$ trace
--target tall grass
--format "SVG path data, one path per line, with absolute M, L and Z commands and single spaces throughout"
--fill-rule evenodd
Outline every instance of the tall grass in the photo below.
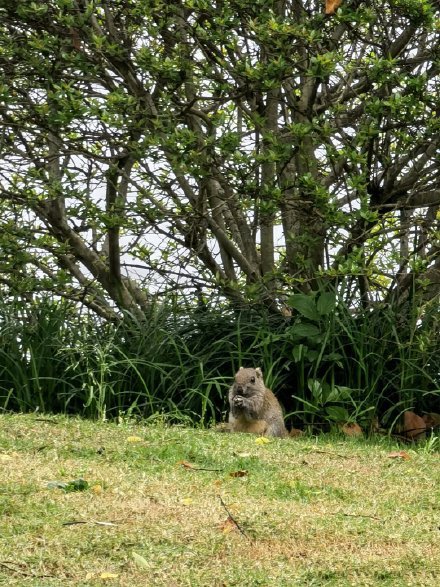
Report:
M 63 410 L 63 401 L 59 401 L 59 396 L 71 389 L 72 384 L 65 375 L 66 366 L 64 357 L 59 353 L 61 342 L 65 345 L 76 336 L 71 327 L 75 316 L 68 306 L 44 300 L 34 303 L 23 304 L 21 300 L 12 299 L 0 306 L 0 408 L 27 411 L 35 409 L 58 411 Z
M 232 376 L 239 366 L 261 366 L 267 385 L 275 390 L 284 405 L 290 424 L 320 426 L 337 421 L 368 420 L 377 415 L 391 423 L 403 409 L 440 411 L 438 351 L 438 308 L 425 308 L 423 314 L 408 312 L 405 319 L 390 308 L 355 314 L 335 296 L 325 292 L 312 297 L 298 295 L 291 298 L 292 317 L 281 318 L 250 311 L 237 314 L 215 306 L 204 311 L 169 300 L 153 307 L 141 324 L 128 316 L 117 325 L 105 323 L 65 302 L 47 299 L 25 305 L 12 299 L 0 306 L 0 409 L 9 410 L 76 413 L 93 418 L 105 419 L 127 414 L 148 418 L 165 417 L 171 420 L 205 424 L 223 418 L 227 409 L 226 398 Z

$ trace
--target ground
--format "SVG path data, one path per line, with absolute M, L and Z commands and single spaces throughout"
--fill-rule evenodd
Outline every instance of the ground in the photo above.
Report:
M 268 442 L 255 436 L 157 425 L 149 426 L 126 422 L 115 424 L 52 416 L 4 415 L 0 417 L 0 586 L 54 587 L 135 586 L 247 587 L 260 586 L 435 586 L 440 584 L 440 473 L 438 444 L 432 439 L 418 447 L 396 445 L 385 439 L 370 441 L 335 437 L 279 439 Z

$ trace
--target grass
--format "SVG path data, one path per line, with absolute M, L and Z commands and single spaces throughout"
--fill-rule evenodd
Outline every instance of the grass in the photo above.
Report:
M 343 440 L 334 437 L 287 439 L 258 445 L 256 437 L 159 425 L 149 427 L 124 421 L 121 425 L 54 416 L 40 418 L 35 415 L 1 415 L 0 426 L 0 585 L 41 587 L 64 586 L 192 586 L 259 586 L 438 585 L 440 580 L 440 477 L 439 454 L 432 451 L 432 445 L 404 448 L 410 459 L 389 458 L 389 452 L 403 449 L 385 441 Z M 51 482 L 69 482 L 82 477 L 90 485 L 86 490 L 70 492 L 47 485 Z

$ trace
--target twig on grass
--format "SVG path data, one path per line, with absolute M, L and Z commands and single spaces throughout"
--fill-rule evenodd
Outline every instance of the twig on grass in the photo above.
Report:
M 182 460 L 183 461 L 178 461 L 178 463 L 177 464 L 182 466 L 183 468 L 192 470 L 197 471 L 206 471 L 217 472 L 221 472 L 224 470 L 222 469 L 208 468 L 202 467 L 198 467 L 186 461 Z
M 223 469 L 206 468 L 200 467 L 192 467 L 192 470 L 199 471 L 205 471 L 218 472 L 222 472 L 225 470 Z
M 317 453 L 322 454 L 326 454 L 337 457 L 347 459 L 355 458 L 354 456 L 342 455 L 344 454 L 337 453 L 330 451 L 314 449 L 313 449 L 307 452 L 307 454 L 312 454 Z
M 372 515 L 352 514 L 347 513 L 343 512 L 330 512 L 330 515 L 341 515 L 347 517 L 365 518 L 372 519 L 378 521 L 382 521 L 382 519 Z
M 228 515 L 229 520 L 233 523 L 239 532 L 247 539 L 252 542 L 252 539 L 248 536 L 244 530 L 233 516 L 227 507 L 222 498 L 219 494 L 218 497 L 222 506 L 225 510 Z
M 85 524 L 91 524 L 103 526 L 117 526 L 118 524 L 114 522 L 110 522 L 91 520 L 73 520 L 71 521 L 67 521 L 62 523 L 62 526 L 80 525 Z
M 47 575 L 37 574 L 30 572 L 25 571 L 19 568 L 16 567 L 18 563 L 14 563 L 9 561 L 0 561 L 0 566 L 1 566 L 15 573 L 21 574 L 23 576 L 35 578 L 53 578 L 53 575 Z

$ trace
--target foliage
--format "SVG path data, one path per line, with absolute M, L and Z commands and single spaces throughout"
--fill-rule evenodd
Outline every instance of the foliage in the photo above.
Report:
M 427 410 L 429 406 L 439 406 L 440 379 L 436 359 L 438 352 L 438 307 L 433 306 L 435 318 L 431 317 L 421 324 L 417 314 L 413 315 L 411 321 L 406 321 L 392 308 L 384 306 L 378 310 L 366 311 L 354 316 L 350 308 L 333 298 L 333 308 L 329 294 L 325 293 L 315 299 L 300 294 L 295 296 L 291 303 L 300 309 L 301 318 L 292 327 L 293 358 L 300 376 L 297 399 L 304 404 L 304 412 L 331 421 L 342 422 L 346 421 L 369 422 L 377 416 L 390 426 L 395 417 L 403 411 L 416 408 L 419 412 Z M 299 325 L 299 333 L 294 331 Z
M 236 314 L 215 307 L 205 308 L 184 307 L 172 298 L 152 310 L 145 322 L 129 318 L 118 324 L 109 324 L 93 315 L 80 314 L 68 303 L 46 299 L 24 305 L 12 301 L 0 307 L 0 409 L 9 410 L 76 413 L 99 419 L 117 418 L 125 414 L 153 418 L 163 415 L 169 420 L 207 424 L 225 416 L 227 390 L 238 366 L 261 366 L 267 385 L 277 393 L 285 407 L 289 424 L 318 426 L 343 421 L 369 422 L 377 415 L 390 425 L 402 410 L 439 411 L 440 383 L 438 368 L 438 313 L 435 306 L 424 311 L 426 318 L 421 324 L 416 313 L 411 323 L 399 328 L 399 318 L 388 309 L 356 315 L 336 295 L 323 292 L 313 297 L 297 293 L 288 302 L 295 315 L 282 318 L 253 311 Z
M 142 320 L 154 294 L 185 290 L 203 297 L 219 293 L 237 309 L 255 304 L 280 313 L 292 291 L 308 292 L 334 288 L 346 279 L 354 311 L 366 311 L 379 301 L 403 304 L 416 298 L 418 307 L 438 298 L 439 172 L 439 6 L 426 0 L 345 0 L 332 17 L 317 0 L 227 0 L 223 1 L 179 0 L 175 2 L 56 0 L 3 0 L 0 9 L 0 96 L 1 160 L 0 280 L 5 291 L 17 295 L 50 292 L 88 306 L 106 320 L 115 320 L 123 310 Z

